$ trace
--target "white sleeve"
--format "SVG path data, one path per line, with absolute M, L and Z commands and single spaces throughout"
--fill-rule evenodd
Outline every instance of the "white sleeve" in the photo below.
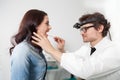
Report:
M 95 56 L 93 55 L 92 57 L 84 59 L 84 57 L 80 56 L 74 55 L 74 53 L 63 53 L 63 56 L 62 54 L 60 65 L 65 69 L 71 73 L 79 77 L 87 79 L 85 78 L 87 78 L 91 76 L 102 72 L 102 73 L 107 71 L 111 71 L 110 70 L 118 67 L 119 66 L 120 58 L 120 52 L 117 48 L 117 51 L 112 48 L 110 48 L 106 49 L 104 52 L 102 51 L 101 50 L 100 55 Z
M 65 69 L 71 73 L 78 77 L 85 78 L 85 79 L 91 75 L 91 73 L 92 75 L 94 71 L 93 68 L 93 64 L 90 62 L 93 62 L 92 58 L 91 61 L 87 60 L 84 60 L 84 58 L 79 56 L 79 59 L 78 56 L 74 55 L 74 53 L 63 53 L 63 56 L 62 54 L 60 65 Z

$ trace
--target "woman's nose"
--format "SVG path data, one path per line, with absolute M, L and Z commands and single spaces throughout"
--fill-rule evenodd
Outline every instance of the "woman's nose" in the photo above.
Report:
M 53 29 L 51 28 L 53 27 L 49 26 L 49 30 Z

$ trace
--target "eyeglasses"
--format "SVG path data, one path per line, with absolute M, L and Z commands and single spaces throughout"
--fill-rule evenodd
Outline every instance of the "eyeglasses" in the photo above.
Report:
M 81 32 L 82 30 L 85 34 L 89 28 L 93 27 L 95 26 L 90 26 L 88 27 L 84 27 L 80 29 Z

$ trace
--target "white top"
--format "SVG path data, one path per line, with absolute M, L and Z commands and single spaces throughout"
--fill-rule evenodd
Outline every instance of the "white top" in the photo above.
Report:
M 119 46 L 115 44 L 105 37 L 106 38 L 104 38 L 95 46 L 96 50 L 92 55 L 90 55 L 90 51 L 91 51 L 90 45 L 89 43 L 82 46 L 78 51 L 69 53 L 63 53 L 62 57 L 61 58 L 61 63 L 60 61 L 61 66 L 71 73 L 78 77 L 83 78 L 87 80 L 116 80 L 120 79 L 120 46 Z

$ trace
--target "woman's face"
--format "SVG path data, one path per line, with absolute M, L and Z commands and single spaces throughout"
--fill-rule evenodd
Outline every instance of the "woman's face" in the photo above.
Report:
M 48 16 L 45 16 L 43 21 L 42 22 L 37 28 L 37 34 L 40 35 L 41 35 L 41 33 L 47 37 L 48 36 L 47 33 L 47 31 L 48 33 L 51 28 L 49 24 L 49 21 Z

